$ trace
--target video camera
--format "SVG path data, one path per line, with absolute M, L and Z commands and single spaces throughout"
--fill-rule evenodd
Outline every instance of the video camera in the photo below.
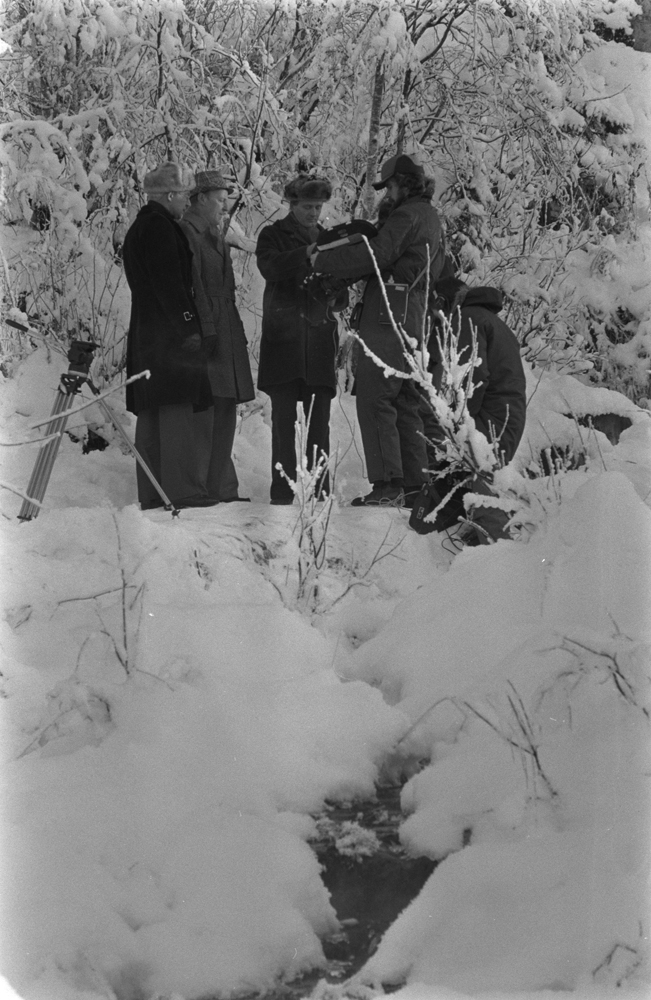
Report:
M 359 241 L 359 237 L 364 236 L 370 240 L 379 234 L 377 228 L 371 223 L 365 220 L 353 220 L 348 223 L 343 223 L 322 231 L 317 237 L 316 244 L 319 251 L 327 250 Z

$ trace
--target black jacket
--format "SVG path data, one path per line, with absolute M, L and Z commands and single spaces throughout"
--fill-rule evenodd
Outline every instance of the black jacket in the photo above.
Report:
M 336 390 L 335 357 L 338 345 L 338 325 L 332 310 L 347 304 L 347 292 L 332 304 L 328 303 L 329 294 L 315 276 L 305 283 L 313 273 L 305 249 L 310 243 L 309 236 L 290 214 L 263 229 L 258 240 L 256 252 L 258 267 L 266 282 L 263 300 L 263 315 L 258 376 L 258 386 L 261 390 L 302 378 L 308 385 L 326 387 L 334 394 Z
M 164 206 L 157 202 L 149 202 L 140 211 L 126 235 L 123 250 L 124 267 L 132 298 L 130 322 L 127 339 L 127 376 L 150 369 L 151 379 L 141 379 L 127 387 L 127 408 L 136 414 L 142 410 L 171 404 L 192 403 L 199 409 L 213 405 L 205 358 L 200 345 L 201 328 L 192 291 L 192 254 L 187 240 L 180 227 Z M 199 350 L 193 349 L 198 342 Z
M 475 389 L 467 407 L 478 429 L 491 441 L 501 434 L 499 448 L 505 464 L 513 458 L 523 434 L 526 415 L 526 382 L 517 338 L 497 314 L 502 310 L 502 293 L 493 287 L 468 288 L 461 307 L 461 327 L 459 335 L 459 344 L 462 362 L 468 362 L 472 345 L 472 329 L 476 330 L 479 365 L 474 370 L 473 378 Z M 436 339 L 433 335 L 430 341 L 431 360 L 430 365 L 436 389 L 441 387 L 442 371 Z M 452 326 L 458 331 L 458 310 Z

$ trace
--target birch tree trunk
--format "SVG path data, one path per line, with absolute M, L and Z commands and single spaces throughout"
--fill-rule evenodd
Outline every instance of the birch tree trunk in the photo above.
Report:
M 376 65 L 370 119 L 364 204 L 364 214 L 367 219 L 373 214 L 376 194 L 372 186 L 376 176 L 378 156 L 378 146 L 382 100 L 384 92 L 384 76 L 383 57 L 380 57 Z

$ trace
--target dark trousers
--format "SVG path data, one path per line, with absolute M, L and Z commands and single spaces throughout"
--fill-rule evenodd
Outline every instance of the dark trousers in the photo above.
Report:
M 195 495 L 206 495 L 205 481 L 202 477 L 199 450 L 196 445 L 196 438 L 193 407 L 191 403 L 166 405 L 141 411 L 136 418 L 135 445 L 164 491 L 174 503 Z M 137 465 L 137 485 L 139 503 L 146 505 L 160 502 L 160 497 L 142 469 Z
M 297 406 L 301 402 L 306 420 L 310 417 L 307 441 L 308 468 L 313 468 L 315 447 L 317 462 L 323 452 L 329 455 L 329 424 L 332 393 L 328 388 L 320 386 L 309 386 L 301 380 L 270 387 L 266 390 L 271 399 L 272 409 L 272 480 L 270 494 L 272 500 L 293 500 L 293 491 L 276 466 L 279 462 L 286 474 L 295 482 L 297 465 L 295 442 L 295 423 L 297 419 Z M 325 475 L 322 490 L 328 492 L 330 483 Z
M 237 417 L 237 401 L 233 398 L 213 397 L 213 407 L 194 413 L 194 421 L 199 462 L 200 473 L 209 496 L 222 501 L 238 496 L 239 483 L 232 457 L 232 451 L 235 434 Z
M 423 433 L 423 424 L 420 411 L 421 397 L 410 380 L 393 376 L 385 378 L 381 369 L 360 351 L 356 376 L 356 397 L 357 415 L 362 438 L 368 478 L 372 483 L 394 479 L 403 479 L 406 486 L 420 486 L 426 481 L 427 453 Z

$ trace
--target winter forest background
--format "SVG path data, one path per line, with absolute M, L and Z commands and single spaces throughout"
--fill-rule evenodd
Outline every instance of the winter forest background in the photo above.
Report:
M 0 498 L 2 544 L 3 964 L 7 995 L 34 1000 L 202 1000 L 263 994 L 316 969 L 305 995 L 366 1000 L 398 988 L 402 997 L 649 996 L 649 827 L 651 370 L 651 57 L 647 51 L 648 11 L 628 0 L 17 0 L 2 11 L 2 268 Z M 337 497 L 323 510 L 302 480 L 294 508 L 268 508 L 270 435 L 267 397 L 241 406 L 235 455 L 247 509 L 140 513 L 132 460 L 97 407 L 71 416 L 41 514 L 23 525 L 15 520 L 36 454 L 37 422 L 48 416 L 72 337 L 99 344 L 91 375 L 101 390 L 122 384 L 130 299 L 120 259 L 123 237 L 142 202 L 143 174 L 161 159 L 174 158 L 197 170 L 225 165 L 237 179 L 228 232 L 254 368 L 258 349 L 263 285 L 252 252 L 260 227 L 286 210 L 280 193 L 289 174 L 314 168 L 334 182 L 322 222 L 374 217 L 378 199 L 370 185 L 380 162 L 400 150 L 417 153 L 436 180 L 436 201 L 454 260 L 467 283 L 494 285 L 506 293 L 504 317 L 520 339 L 528 380 L 527 430 L 515 460 L 497 474 L 501 505 L 512 514 L 512 540 L 462 551 L 442 535 L 415 536 L 402 512 L 357 510 L 345 504 L 366 482 L 345 369 L 333 413 Z M 362 820 L 373 797 L 401 786 L 402 820 L 394 853 L 433 862 L 422 889 L 373 944 L 353 976 L 336 985 L 331 957 L 350 932 L 324 885 L 323 843 L 356 871 L 385 847 Z M 134 422 L 119 391 L 110 403 L 131 437 Z

